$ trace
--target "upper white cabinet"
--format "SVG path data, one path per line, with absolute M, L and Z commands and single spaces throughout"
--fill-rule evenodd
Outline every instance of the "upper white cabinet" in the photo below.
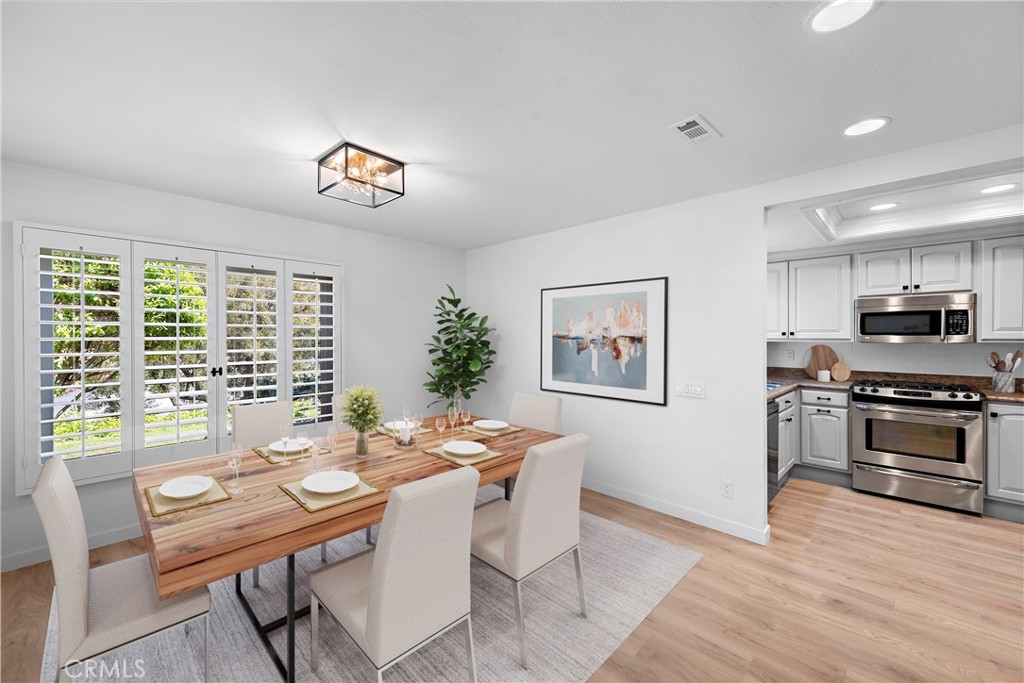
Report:
M 980 324 L 980 341 L 1021 341 L 1024 337 L 1024 235 L 981 241 Z
M 857 254 L 858 296 L 886 295 L 909 292 L 911 287 L 911 261 L 909 248 L 861 254 Z
M 788 324 L 789 320 L 788 311 L 788 261 L 779 263 L 769 263 L 767 269 L 766 331 L 768 339 L 783 339 L 788 338 Z
M 971 242 L 892 250 L 859 254 L 857 259 L 858 296 L 955 291 L 972 289 Z
M 851 259 L 847 254 L 842 256 L 789 261 L 788 283 L 789 287 L 789 338 L 803 340 L 851 340 L 852 331 Z

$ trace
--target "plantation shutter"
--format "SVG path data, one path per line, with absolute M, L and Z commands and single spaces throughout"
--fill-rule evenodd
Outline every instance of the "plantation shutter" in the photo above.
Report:
M 25 410 L 24 446 L 32 455 L 23 461 L 32 481 L 47 458 L 62 457 L 76 478 L 101 477 L 131 469 L 131 437 L 125 412 L 131 405 L 130 303 L 131 299 L 130 254 L 128 242 L 54 231 L 26 229 L 23 237 L 23 277 L 25 336 L 22 348 L 27 396 L 38 397 L 35 410 Z
M 290 308 L 289 333 L 291 362 L 291 392 L 295 425 L 314 426 L 329 423 L 333 420 L 333 396 L 340 391 L 340 304 L 341 278 L 340 269 L 289 261 L 287 268 L 289 282 Z

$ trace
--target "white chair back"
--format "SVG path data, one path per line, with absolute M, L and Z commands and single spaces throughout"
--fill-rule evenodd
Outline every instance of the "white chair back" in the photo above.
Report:
M 590 438 L 583 434 L 576 434 L 534 446 L 528 450 L 518 477 L 510 505 L 505 544 L 505 560 L 515 579 L 521 579 L 533 571 L 579 544 L 580 510 L 580 491 L 583 468 Z
M 470 613 L 470 549 L 474 501 L 479 481 L 479 473 L 473 466 L 463 468 L 400 486 L 391 491 L 381 525 L 373 563 L 366 629 L 370 658 L 379 665 L 392 660 L 443 628 Z
M 554 433 L 561 433 L 561 423 L 562 401 L 561 397 L 548 395 L 544 395 L 516 392 L 513 397 L 509 412 L 508 421 L 512 424 Z
M 32 499 L 41 519 L 51 558 L 55 579 L 59 614 L 58 637 L 59 662 L 65 664 L 88 635 L 89 565 L 88 542 L 84 518 L 74 482 L 63 460 L 57 456 L 49 459 L 44 465 L 33 490 Z
M 239 447 L 246 449 L 256 447 L 265 446 L 280 439 L 280 425 L 284 423 L 291 424 L 293 419 L 291 402 L 286 401 L 233 406 L 232 433 L 232 440 Z

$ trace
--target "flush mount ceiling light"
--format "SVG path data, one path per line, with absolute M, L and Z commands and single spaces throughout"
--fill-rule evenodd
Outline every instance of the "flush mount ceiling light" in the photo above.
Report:
M 869 207 L 869 211 L 882 211 L 890 209 L 900 205 L 895 202 L 889 202 L 876 205 Z
M 318 193 L 323 195 L 375 209 L 404 195 L 404 163 L 359 146 L 345 142 L 318 160 Z
M 1003 192 L 1014 188 L 1017 184 L 1002 184 L 983 189 L 980 193 L 987 194 L 991 194 Z
M 846 136 L 857 136 L 862 135 L 876 131 L 887 125 L 891 120 L 887 117 L 873 117 L 852 124 L 846 127 L 843 131 Z
M 809 25 L 812 31 L 820 33 L 828 33 L 847 27 L 866 16 L 871 10 L 875 4 L 874 0 L 835 0 L 824 5 L 815 11 L 810 18 Z

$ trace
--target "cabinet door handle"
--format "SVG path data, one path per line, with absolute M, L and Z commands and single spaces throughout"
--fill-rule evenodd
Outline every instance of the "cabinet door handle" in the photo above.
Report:
M 919 284 L 914 284 L 913 287 L 915 290 L 920 289 L 921 285 Z
M 782 332 L 781 333 L 782 336 L 787 336 L 787 332 L 784 331 Z
M 909 290 L 909 286 L 907 285 L 903 285 L 902 288 L 903 291 L 907 291 Z
M 826 413 L 830 414 L 831 412 L 831 410 L 825 409 L 820 409 L 820 408 L 816 410 L 819 413 Z
M 794 418 L 790 417 L 786 419 L 785 422 L 792 422 Z
M 825 397 L 819 396 L 818 395 L 817 400 L 827 401 L 831 401 L 833 399 L 830 397 Z
M 999 414 L 995 412 L 990 412 L 990 417 L 993 418 L 998 418 L 999 416 Z

